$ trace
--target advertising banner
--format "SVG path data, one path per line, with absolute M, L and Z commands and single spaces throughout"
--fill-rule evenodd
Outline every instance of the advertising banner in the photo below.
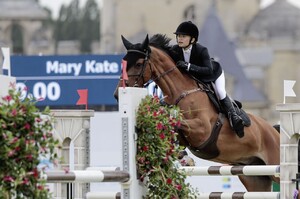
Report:
M 37 105 L 44 106 L 49 106 L 53 105 L 58 106 L 62 106 L 75 105 L 79 98 L 77 90 L 88 89 L 88 105 L 116 105 L 117 103 L 113 96 L 114 90 L 119 80 L 121 69 L 121 62 L 124 55 L 78 55 L 76 56 L 11 56 L 11 75 L 17 78 L 17 87 L 22 91 L 22 95 L 26 96 L 30 94 L 38 100 Z

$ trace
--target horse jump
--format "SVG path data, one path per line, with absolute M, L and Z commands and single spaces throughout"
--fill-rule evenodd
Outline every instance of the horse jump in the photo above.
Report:
M 132 88 L 120 88 L 119 92 L 120 94 L 120 111 L 122 123 L 123 155 L 123 164 L 121 169 L 117 167 L 96 168 L 92 167 L 87 168 L 85 171 L 67 171 L 69 172 L 61 171 L 49 171 L 45 173 L 46 177 L 45 178 L 50 182 L 110 182 L 120 182 L 122 186 L 122 192 L 102 193 L 96 193 L 90 192 L 85 196 L 90 199 L 95 198 L 120 198 L 125 199 L 142 198 L 143 188 L 139 183 L 136 174 L 135 162 L 136 142 L 135 143 L 136 138 L 134 132 L 134 125 L 130 125 L 135 123 L 135 113 L 140 100 L 145 96 L 147 92 L 146 89 Z M 205 173 L 209 173 L 217 175 L 255 175 L 256 172 L 259 175 L 276 175 L 279 171 L 279 166 L 223 166 L 201 167 L 182 167 L 182 169 L 191 173 L 187 175 L 199 175 Z M 278 193 L 273 193 L 271 192 L 267 193 L 261 192 L 258 194 L 255 192 L 245 192 L 227 193 L 214 192 L 210 193 L 200 193 L 199 198 L 216 198 L 217 195 L 222 196 L 218 198 L 229 198 L 229 194 L 234 198 L 250 198 L 254 196 L 258 199 L 272 199 L 277 199 Z M 135 195 L 135 193 L 139 193 L 140 195 Z

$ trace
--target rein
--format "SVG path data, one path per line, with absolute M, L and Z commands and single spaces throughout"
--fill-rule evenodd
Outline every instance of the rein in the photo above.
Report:
M 152 79 L 151 77 L 151 81 L 149 81 L 143 85 L 145 86 L 143 87 L 147 87 L 150 83 L 157 81 L 158 81 L 163 77 L 169 73 L 173 71 L 177 68 L 175 65 L 174 67 L 168 70 L 156 77 Z M 151 69 L 151 63 L 149 63 L 150 67 Z

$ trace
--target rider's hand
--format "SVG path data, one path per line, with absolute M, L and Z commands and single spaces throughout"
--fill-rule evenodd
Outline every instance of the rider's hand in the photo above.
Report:
M 182 61 L 178 61 L 176 64 L 176 65 L 178 68 L 188 70 L 189 68 L 189 63 L 187 62 Z

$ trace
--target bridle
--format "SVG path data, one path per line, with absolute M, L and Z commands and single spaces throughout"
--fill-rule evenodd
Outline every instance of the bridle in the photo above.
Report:
M 152 66 L 149 60 L 151 52 L 149 49 L 145 52 L 138 50 L 128 50 L 127 53 L 128 53 L 132 52 L 141 54 L 145 56 L 144 59 L 142 66 L 142 68 L 139 74 L 132 74 L 127 76 L 130 77 L 136 77 L 134 84 L 131 86 L 129 85 L 127 80 L 125 81 L 125 85 L 128 87 L 139 87 L 139 86 L 138 82 L 142 79 L 143 84 L 142 84 L 144 88 L 148 86 L 151 83 L 155 81 L 158 81 L 164 76 L 176 69 L 176 66 L 155 77 L 153 77 L 152 68 Z M 151 75 L 150 80 L 146 82 L 144 78 L 144 75 L 147 64 L 148 61 L 151 73 Z M 122 80 L 124 79 L 119 79 Z
M 142 66 L 142 68 L 139 74 L 132 74 L 127 76 L 130 77 L 136 77 L 134 84 L 131 86 L 129 85 L 127 79 L 125 82 L 126 87 L 141 87 L 138 83 L 141 79 L 143 80 L 143 84 L 142 84 L 144 88 L 148 86 L 149 84 L 153 82 L 158 81 L 163 77 L 168 74 L 175 70 L 177 68 L 174 62 L 174 67 L 171 68 L 155 77 L 153 77 L 152 66 L 150 60 L 151 49 L 150 51 L 149 49 L 145 52 L 139 50 L 135 50 L 131 49 L 133 50 L 128 50 L 127 53 L 128 53 L 132 52 L 141 54 L 145 56 L 144 59 Z M 176 106 L 182 99 L 191 94 L 200 91 L 209 91 L 203 83 L 193 77 L 192 78 L 196 81 L 201 84 L 197 86 L 200 86 L 196 88 L 188 91 L 183 92 L 176 100 L 175 103 Z M 144 75 L 147 64 L 148 61 L 151 73 L 151 76 L 149 81 L 145 82 Z M 124 79 L 120 79 L 120 81 L 122 80 Z

